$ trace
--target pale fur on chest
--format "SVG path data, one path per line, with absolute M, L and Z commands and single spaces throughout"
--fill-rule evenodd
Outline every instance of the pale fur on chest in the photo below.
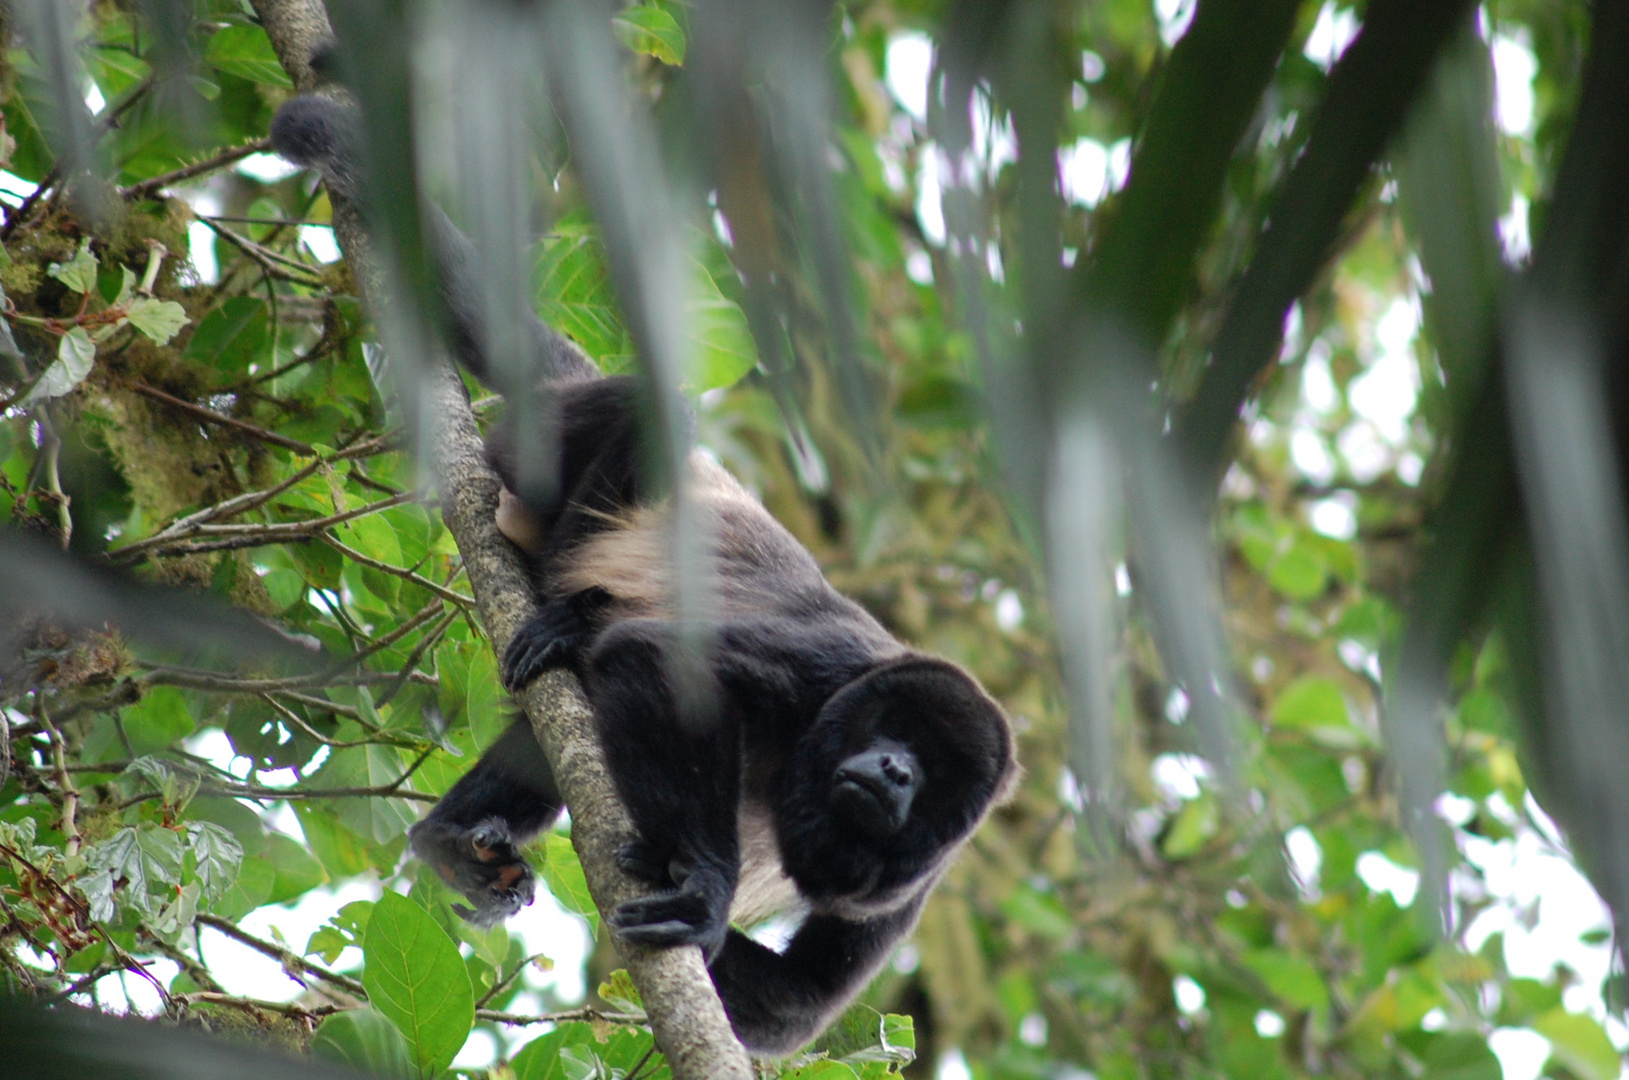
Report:
M 573 593 L 598 588 L 645 615 L 670 614 L 669 568 L 672 560 L 671 499 L 651 505 L 634 507 L 616 516 L 614 526 L 595 535 L 574 551 L 561 568 L 559 579 L 566 592 Z M 693 452 L 689 460 L 690 492 L 705 520 L 715 521 L 730 503 L 763 511 L 756 501 L 731 475 L 709 457 Z
M 748 926 L 770 916 L 787 911 L 799 901 L 796 886 L 784 872 L 770 808 L 760 801 L 750 798 L 743 799 L 738 812 L 738 832 L 741 868 L 730 913 L 731 922 Z

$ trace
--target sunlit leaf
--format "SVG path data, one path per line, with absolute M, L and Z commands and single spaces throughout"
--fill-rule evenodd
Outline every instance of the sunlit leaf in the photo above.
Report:
M 474 1017 L 474 995 L 457 947 L 428 913 L 411 901 L 387 890 L 373 908 L 364 938 L 365 964 L 363 978 L 371 1002 L 406 1038 L 421 1075 L 429 1077 L 446 1067 L 468 1036 Z
M 237 23 L 214 32 L 204 52 L 205 61 L 220 70 L 256 83 L 291 88 L 293 84 L 279 62 L 265 31 L 258 26 Z

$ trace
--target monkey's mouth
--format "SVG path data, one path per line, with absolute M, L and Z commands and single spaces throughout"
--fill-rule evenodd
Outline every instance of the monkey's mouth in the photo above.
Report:
M 831 804 L 850 824 L 869 837 L 879 839 L 894 835 L 904 825 L 909 809 L 908 800 L 900 798 L 901 793 L 895 786 L 866 775 L 841 775 L 831 791 Z

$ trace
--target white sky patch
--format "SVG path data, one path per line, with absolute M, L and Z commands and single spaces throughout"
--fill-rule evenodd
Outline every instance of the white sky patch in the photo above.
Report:
M 1411 905 L 1418 892 L 1420 875 L 1418 871 L 1397 864 L 1378 851 L 1368 851 L 1360 855 L 1356 862 L 1356 870 L 1359 877 L 1372 892 L 1389 892 L 1400 907 L 1406 908 Z
M 332 227 L 321 225 L 301 225 L 299 229 L 300 240 L 315 258 L 324 264 L 336 262 L 340 259 L 342 254 L 338 245 Z
M 1337 7 L 1333 0 L 1326 0 L 1302 51 L 1306 57 L 1325 71 L 1330 69 L 1358 34 L 1360 26 L 1356 13 L 1351 8 Z
M 910 31 L 897 34 L 888 43 L 885 62 L 885 83 L 901 107 L 919 122 L 925 122 L 928 102 L 928 83 L 933 60 L 933 46 L 930 37 L 919 32 Z
M 1489 1046 L 1499 1060 L 1504 1080 L 1537 1080 L 1550 1054 L 1551 1048 L 1549 1041 L 1534 1031 L 1528 1029 L 1500 1028 L 1492 1032 L 1488 1038 Z
M 1608 943 L 1590 944 L 1580 938 L 1590 930 L 1605 930 L 1610 925 L 1604 904 L 1565 852 L 1524 821 L 1517 820 L 1514 838 L 1496 841 L 1461 833 L 1458 839 L 1466 860 L 1481 870 L 1485 892 L 1496 901 L 1477 916 L 1463 934 L 1466 948 L 1474 952 L 1494 933 L 1503 933 L 1506 965 L 1513 976 L 1546 979 L 1559 962 L 1576 972 L 1580 978 L 1564 994 L 1564 1003 L 1572 1011 L 1588 1011 L 1599 1018 L 1605 1014 L 1600 988 L 1611 967 L 1611 948 Z
M 1281 1036 L 1286 1029 L 1286 1024 L 1282 1016 L 1271 1010 L 1262 1009 L 1254 1017 L 1254 1025 L 1258 1034 L 1263 1038 L 1276 1038 Z
M 1300 891 L 1309 898 L 1318 896 L 1322 857 L 1321 847 L 1309 829 L 1304 826 L 1298 826 L 1286 832 L 1284 843 L 1292 875 Z
M 1511 33 L 1498 33 L 1493 37 L 1492 50 L 1496 89 L 1496 114 L 1501 129 L 1509 135 L 1523 136 L 1531 134 L 1534 122 L 1535 102 L 1533 82 L 1538 67 L 1526 28 L 1518 27 Z
M 258 153 L 249 155 L 238 162 L 234 169 L 239 173 L 264 184 L 272 184 L 292 176 L 301 171 L 301 167 L 293 164 L 278 155 L 267 153 Z
M 0 170 L 0 199 L 13 206 L 20 205 L 23 200 L 34 193 L 37 189 L 38 185 L 30 181 L 25 180 L 8 171 Z
M 1291 459 L 1298 471 L 1314 483 L 1326 484 L 1334 479 L 1336 472 L 1336 462 L 1320 434 L 1309 427 L 1298 427 L 1290 437 Z
M 192 221 L 188 227 L 189 254 L 192 265 L 203 284 L 215 284 L 219 279 L 219 268 L 215 247 L 216 235 L 203 221 Z M 221 214 L 222 204 L 219 196 L 208 187 L 192 186 L 179 188 L 173 193 L 189 205 L 195 214 L 205 216 Z
M 1048 1035 L 1048 1024 L 1045 1016 L 1038 1012 L 1032 1012 L 1024 1016 L 1019 1026 L 1019 1039 L 1024 1045 L 1032 1047 L 1040 1047 L 1045 1045 Z
M 1205 991 L 1197 982 L 1187 975 L 1178 975 L 1173 980 L 1173 996 L 1178 1009 L 1186 1015 L 1194 1015 L 1204 1008 L 1207 1000 Z
M 1106 72 L 1106 65 L 1102 57 L 1096 52 L 1086 49 L 1082 54 L 1081 68 L 1083 81 L 1087 83 L 1094 83 L 1100 80 Z
M 935 1076 L 935 1080 L 972 1080 L 973 1074 L 962 1052 L 957 1048 L 952 1048 L 941 1055 Z
M 932 284 L 934 279 L 932 261 L 927 252 L 919 248 L 914 248 L 906 255 L 905 266 L 907 277 L 916 284 L 926 286 Z
M 1196 0 L 1154 0 L 1154 8 L 1162 40 L 1167 47 L 1172 47 L 1186 32 L 1192 21 L 1196 8 Z
M 1513 266 L 1525 263 L 1531 253 L 1531 240 L 1529 220 L 1530 203 L 1528 199 L 1519 193 L 1514 193 L 1509 212 L 1498 219 L 1497 226 L 1505 261 Z
M 917 197 L 916 213 L 925 238 L 936 246 L 943 245 L 947 235 L 943 209 L 942 178 L 943 156 L 936 144 L 928 143 L 922 146 L 917 179 Z
M 1340 401 L 1339 392 L 1333 378 L 1330 365 L 1331 349 L 1322 339 L 1317 339 L 1309 346 L 1303 367 L 1301 383 L 1302 399 L 1310 409 L 1321 415 L 1326 415 L 1334 411 Z
M 1349 491 L 1341 491 L 1312 504 L 1309 509 L 1309 520 L 1313 529 L 1323 535 L 1342 540 L 1350 540 L 1357 533 L 1356 495 Z
M 1130 139 L 1123 139 L 1106 146 L 1095 139 L 1081 138 L 1071 145 L 1058 149 L 1060 191 L 1067 201 L 1089 208 L 1094 207 L 1107 195 L 1123 186 L 1129 174 L 1130 158 Z
M 1201 794 L 1201 781 L 1212 775 L 1211 767 L 1203 759 L 1191 754 L 1167 753 L 1156 756 L 1150 767 L 1151 778 L 1162 794 L 1172 799 L 1192 800 Z
M 1008 633 L 1016 631 L 1022 624 L 1024 617 L 1023 605 L 1019 594 L 1014 589 L 1007 589 L 998 594 L 995 602 L 994 617 L 999 628 Z
M 1010 114 L 1004 112 L 998 116 L 994 115 L 988 96 L 982 89 L 973 94 L 969 107 L 972 135 L 972 152 L 983 165 L 986 176 L 993 181 L 1004 165 L 1016 162 L 1018 157 L 1017 139 Z
M 87 82 L 83 96 L 87 107 L 93 115 L 100 114 L 106 105 L 105 99 L 98 86 L 93 82 Z
M 1409 420 L 1413 414 L 1420 386 L 1418 367 L 1412 352 L 1412 344 L 1419 327 L 1419 311 L 1413 298 L 1398 298 L 1378 321 L 1375 332 L 1381 353 L 1363 374 L 1352 380 L 1348 388 L 1348 399 L 1355 413 L 1374 424 L 1380 435 L 1394 446 L 1400 446 L 1407 438 Z

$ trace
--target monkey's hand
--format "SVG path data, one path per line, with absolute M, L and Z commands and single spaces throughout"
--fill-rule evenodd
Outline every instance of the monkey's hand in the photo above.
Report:
M 652 896 L 623 902 L 608 918 L 618 937 L 644 944 L 662 946 L 692 944 L 700 946 L 709 962 L 719 953 L 728 931 L 728 917 L 735 878 L 709 866 L 685 871 L 677 886 Z M 624 867 L 631 870 L 624 852 Z
M 455 904 L 452 908 L 464 919 L 483 929 L 498 924 L 531 903 L 535 894 L 535 874 L 518 851 L 507 824 L 499 818 L 489 818 L 465 829 L 447 822 L 428 820 L 415 825 L 409 836 L 414 851 L 452 887 L 471 901 L 473 908 Z
M 596 633 L 593 614 L 611 598 L 598 589 L 552 601 L 545 604 L 539 615 L 516 632 L 502 657 L 501 674 L 505 688 L 517 692 L 550 668 L 570 665 L 587 647 Z

